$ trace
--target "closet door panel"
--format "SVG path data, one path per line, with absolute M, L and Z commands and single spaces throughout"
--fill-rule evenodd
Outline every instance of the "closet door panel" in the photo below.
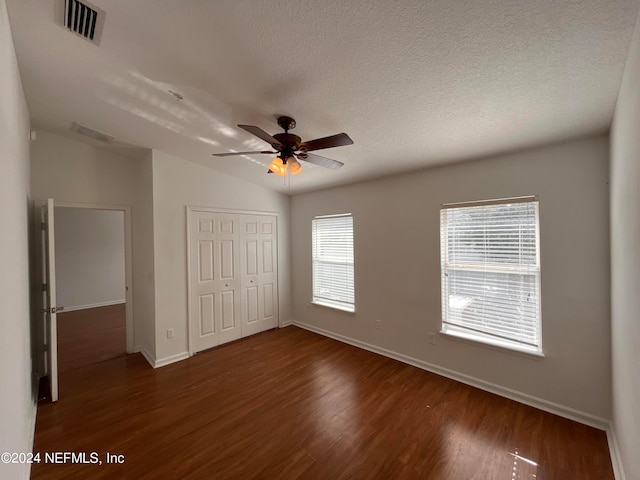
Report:
M 236 219 L 232 215 L 209 212 L 192 211 L 190 216 L 189 231 L 189 271 L 190 287 L 189 298 L 190 316 L 189 331 L 191 352 L 194 353 L 239 338 L 241 334 L 241 322 L 239 318 L 240 274 L 238 253 L 239 249 L 239 234 Z
M 278 323 L 277 312 L 277 221 L 275 216 L 262 215 L 245 216 L 245 226 L 242 237 L 242 246 L 246 253 L 242 279 L 243 291 L 243 298 L 246 298 L 246 305 L 250 305 L 251 310 L 243 313 L 243 324 L 242 335 L 247 336 L 277 327 Z
M 189 215 L 189 325 L 190 349 L 193 353 L 243 337 L 258 333 L 278 326 L 277 255 L 277 216 L 203 211 L 193 209 Z

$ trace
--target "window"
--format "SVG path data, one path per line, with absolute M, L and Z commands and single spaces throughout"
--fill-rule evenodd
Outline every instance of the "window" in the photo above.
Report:
M 312 222 L 312 253 L 313 303 L 331 307 L 351 312 L 355 312 L 354 299 L 354 259 L 353 236 L 353 218 L 351 214 L 316 217 Z
M 541 353 L 540 272 L 538 217 L 538 203 L 536 197 L 521 197 L 509 199 L 443 205 L 441 211 L 441 243 L 442 333 L 531 353 Z

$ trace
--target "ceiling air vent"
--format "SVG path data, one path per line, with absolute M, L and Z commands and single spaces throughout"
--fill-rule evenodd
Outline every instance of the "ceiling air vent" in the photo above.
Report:
M 95 44 L 99 44 L 105 17 L 105 12 L 99 8 L 85 1 L 73 0 L 61 0 L 59 3 L 62 8 L 61 23 L 69 30 Z
M 70 129 L 72 131 L 99 141 L 107 143 L 111 143 L 114 139 L 114 137 L 99 131 L 80 125 L 75 122 L 73 122 Z

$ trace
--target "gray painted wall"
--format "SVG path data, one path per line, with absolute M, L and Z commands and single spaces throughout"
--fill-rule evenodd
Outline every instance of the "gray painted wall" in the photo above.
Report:
M 618 442 L 626 477 L 630 480 L 640 478 L 640 384 L 640 178 L 640 64 L 640 23 L 634 33 L 619 95 L 612 130 L 611 173 L 611 260 L 613 383 L 613 428 Z
M 292 268 L 294 317 L 297 321 L 490 383 L 591 415 L 601 420 L 610 418 L 610 308 L 609 279 L 608 138 L 601 136 L 489 159 L 457 164 L 359 184 L 295 196 L 292 201 Z M 538 194 L 540 209 L 541 287 L 544 359 L 530 357 L 437 335 L 435 345 L 428 344 L 428 332 L 439 332 L 441 324 L 439 206 L 444 203 L 511 197 Z M 350 315 L 311 305 L 311 221 L 314 215 L 351 212 L 354 216 L 356 314 Z M 378 318 L 382 325 L 381 331 L 375 328 Z
M 153 150 L 153 206 L 156 336 L 156 359 L 163 359 L 188 352 L 187 283 L 186 206 L 196 206 L 240 210 L 271 212 L 278 214 L 278 280 L 280 321 L 285 322 L 291 318 L 291 301 L 289 223 L 289 210 L 290 200 L 287 196 L 193 163 Z M 176 335 L 169 340 L 165 332 L 172 327 Z
M 0 325 L 2 332 L 0 339 L 0 440 L 0 452 L 30 452 L 32 448 L 33 432 L 35 421 L 35 396 L 32 390 L 32 367 L 30 327 L 29 244 L 30 195 L 29 180 L 29 131 L 30 121 L 17 63 L 4 0 L 0 0 L 0 86 L 0 96 L 3 100 L 0 113 L 0 223 L 3 233 L 0 237 Z M 2 478 L 28 478 L 29 464 L 1 464 L 0 469 Z
M 125 257 L 124 212 L 79 208 L 55 207 L 56 294 L 58 307 L 64 306 L 66 310 L 92 307 L 125 302 Z

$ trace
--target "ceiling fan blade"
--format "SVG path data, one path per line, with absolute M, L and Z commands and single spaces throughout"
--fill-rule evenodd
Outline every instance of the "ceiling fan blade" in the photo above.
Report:
M 309 153 L 302 153 L 297 157 L 301 160 L 317 165 L 327 168 L 335 170 L 341 168 L 344 164 L 341 162 L 324 157 L 315 154 Z
M 212 156 L 219 157 L 233 156 L 240 155 L 262 154 L 274 154 L 277 152 L 267 151 L 250 151 L 246 152 L 232 152 L 224 153 L 212 154 Z
M 311 151 L 335 147 L 342 146 L 350 145 L 354 143 L 352 139 L 345 133 L 341 133 L 332 136 L 326 137 L 321 138 L 301 143 L 299 148 L 304 151 Z
M 256 126 L 248 125 L 239 125 L 237 126 L 265 141 L 276 149 L 282 148 L 281 143 L 272 136 L 260 128 Z

